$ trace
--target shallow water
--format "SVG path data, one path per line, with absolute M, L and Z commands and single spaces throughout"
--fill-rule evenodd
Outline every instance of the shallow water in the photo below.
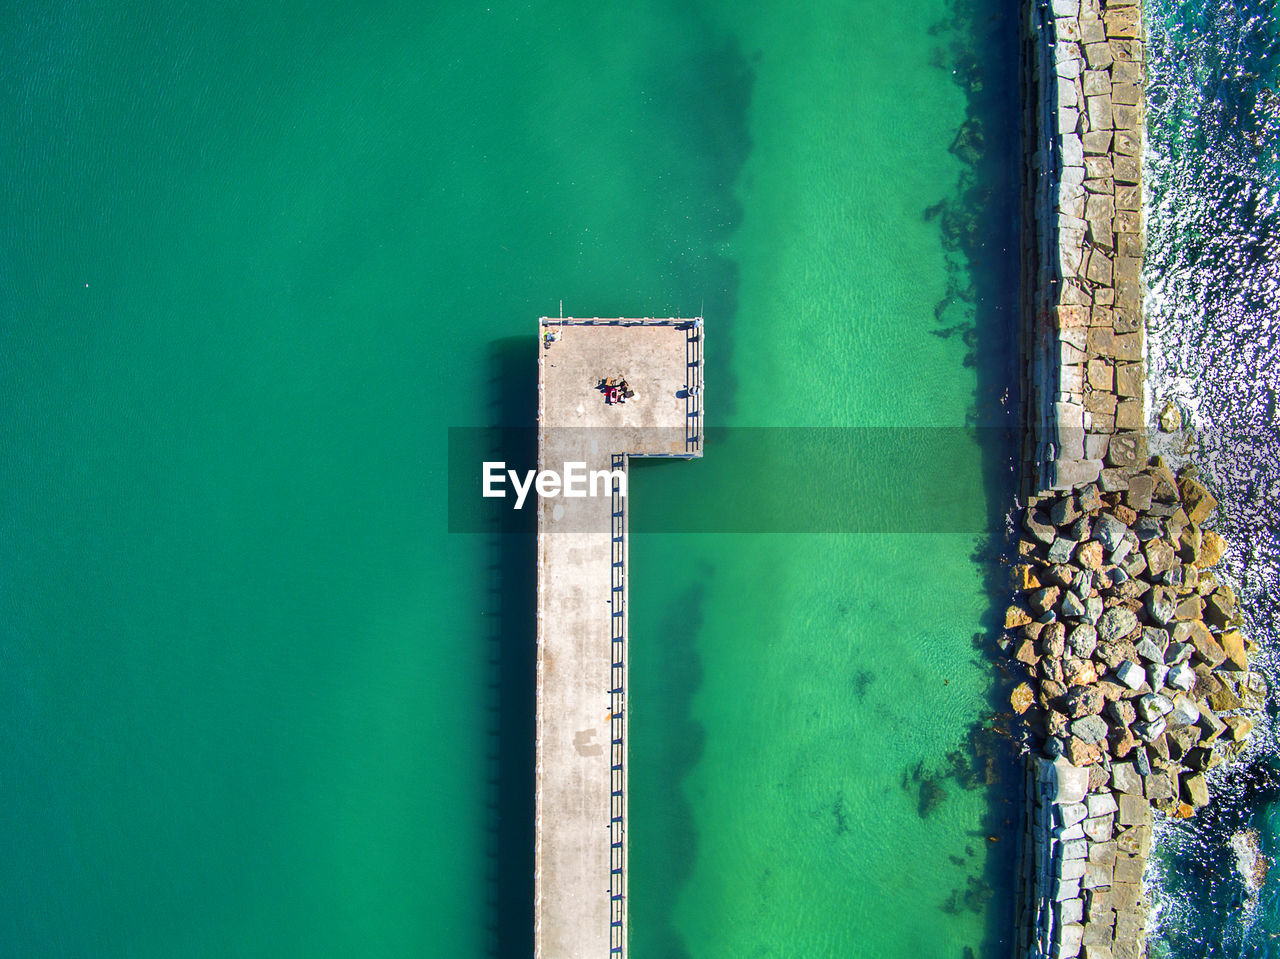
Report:
M 847 535 L 801 535 L 775 523 L 758 534 L 633 535 L 632 540 L 631 946 L 635 955 L 656 957 L 997 955 L 1008 950 L 1016 804 L 1008 803 L 1008 780 L 985 789 L 987 739 L 969 737 L 992 713 L 989 586 L 1000 574 L 981 562 L 1012 494 L 1007 449 L 993 430 L 939 461 L 879 476 L 885 501 L 901 486 L 928 481 L 930 471 L 954 471 L 987 482 L 982 524 L 964 533 L 914 533 L 916 516 L 884 517 L 871 483 L 848 482 L 874 521 Z M 911 441 L 905 428 L 1004 423 L 1001 397 L 1010 385 L 1016 281 L 1016 115 L 1012 10 L 993 4 L 961 10 L 939 2 L 890 18 L 879 4 L 857 3 L 795 9 L 734 7 L 734 21 L 755 70 L 748 124 L 753 148 L 737 186 L 744 217 L 728 248 L 743 277 L 728 360 L 716 350 L 722 335 L 709 324 L 709 411 L 734 427 L 858 426 L 880 429 L 891 442 Z M 789 475 L 798 462 L 745 458 L 731 442 L 717 448 L 711 436 L 703 463 L 646 465 L 632 485 L 636 506 L 718 493 L 697 479 L 775 485 L 803 496 L 841 497 L 839 477 L 825 485 Z M 977 49 L 1006 63 L 973 74 L 967 64 Z M 729 377 L 736 386 L 727 418 L 713 387 Z M 957 136 L 967 116 L 976 120 L 972 154 Z M 992 756 L 992 777 L 1008 777 L 1007 757 Z
M 1280 82 L 1280 16 L 1272 2 L 1229 4 L 1154 0 L 1149 6 L 1150 52 L 1147 279 L 1151 407 L 1157 414 L 1168 400 L 1175 399 L 1196 433 L 1190 456 L 1207 471 L 1222 503 L 1215 525 L 1230 543 L 1225 568 L 1243 595 L 1249 632 L 1262 644 L 1259 664 L 1276 690 L 1280 628 L 1280 528 L 1276 401 L 1280 388 L 1276 316 L 1280 301 L 1280 102 L 1275 91 Z M 1276 954 L 1280 912 L 1276 872 L 1251 901 L 1236 871 L 1228 844 L 1233 833 L 1250 826 L 1260 829 L 1264 851 L 1273 857 L 1280 846 L 1280 760 L 1275 731 L 1275 693 L 1247 763 L 1217 775 L 1214 806 L 1190 822 L 1168 825 L 1157 849 L 1159 928 L 1152 942 L 1153 956 L 1259 956 Z
M 7 455 L 0 463 L 0 820 L 9 839 L 0 869 L 0 939 L 13 954 L 51 956 L 527 956 L 531 936 L 532 599 L 527 542 L 447 532 L 447 428 L 531 422 L 534 320 L 539 314 L 706 315 L 710 334 L 708 406 L 719 423 L 753 426 L 1002 426 L 1010 377 L 1016 178 L 1011 8 L 930 3 L 902 16 L 871 3 L 578 6 L 549 2 L 449 8 L 430 5 L 27 4 L 8 12 L 0 39 L 0 154 L 7 178 L 0 232 L 0 403 Z M 966 534 L 637 536 L 634 548 L 633 941 L 641 956 L 994 954 L 1007 930 L 1012 826 L 973 751 L 968 729 L 990 714 L 988 563 L 986 529 Z M 998 439 L 976 441 L 948 468 L 986 474 L 993 530 L 1010 493 L 1007 456 Z M 638 468 L 634 496 L 657 497 L 683 463 Z M 1009 53 L 996 69 L 974 69 L 977 50 Z M 722 482 L 764 481 L 748 462 Z

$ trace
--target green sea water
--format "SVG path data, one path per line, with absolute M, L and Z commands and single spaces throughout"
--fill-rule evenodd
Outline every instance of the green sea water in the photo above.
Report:
M 1005 5 L 759 4 L 34 3 L 6 6 L 0 31 L 0 205 L 0 831 L 0 953 L 18 956 L 526 956 L 531 882 L 531 603 L 527 543 L 447 531 L 447 428 L 532 421 L 533 319 L 556 310 L 589 315 L 706 314 L 711 421 L 742 426 L 956 426 L 995 418 L 1008 380 L 1011 293 L 1013 54 Z M 988 627 L 984 530 L 961 534 L 636 536 L 632 548 L 632 948 L 637 957 L 952 955 L 989 948 L 1005 919 L 1011 832 L 997 792 L 966 788 L 948 751 L 971 763 L 970 726 L 990 713 L 989 666 L 973 640 Z M 657 502 L 677 469 L 704 470 L 707 497 L 771 477 L 745 460 L 711 471 L 709 462 L 638 467 L 631 494 Z M 1002 498 L 999 445 L 988 439 L 939 469 L 990 473 L 993 502 Z M 1005 68 L 973 70 L 977 49 L 1005 56 Z M 956 133 L 974 115 L 987 120 L 978 143 Z

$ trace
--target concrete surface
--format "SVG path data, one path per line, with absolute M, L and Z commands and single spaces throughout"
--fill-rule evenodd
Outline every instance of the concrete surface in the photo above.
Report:
M 535 958 L 540 959 L 595 959 L 626 954 L 626 781 L 625 777 L 626 677 L 626 498 L 606 495 L 580 498 L 544 497 L 538 503 L 538 607 L 535 904 Z M 539 331 L 558 330 L 561 339 L 539 349 L 539 468 L 562 472 L 566 462 L 586 462 L 588 470 L 626 469 L 626 454 L 680 456 L 701 455 L 701 328 L 688 321 L 586 321 L 543 318 Z M 597 384 L 610 375 L 625 378 L 636 395 L 624 404 L 609 406 Z

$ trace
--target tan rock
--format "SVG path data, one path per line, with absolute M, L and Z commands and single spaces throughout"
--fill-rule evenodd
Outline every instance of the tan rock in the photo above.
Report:
M 1140 430 L 1144 424 L 1142 400 L 1134 399 L 1118 403 L 1116 409 L 1116 428 L 1126 430 Z
M 1115 382 L 1116 390 L 1121 396 L 1130 397 L 1141 397 L 1143 390 L 1143 371 L 1141 363 L 1120 363 L 1115 366 Z
M 1015 712 L 1021 715 L 1027 711 L 1033 704 L 1035 700 L 1034 692 L 1029 684 L 1024 682 L 1015 687 L 1010 696 L 1010 703 Z
M 1006 611 L 1005 622 L 1005 629 L 1011 629 L 1016 628 L 1032 622 L 1032 617 L 1028 611 L 1016 605 L 1010 605 Z
M 1248 718 L 1241 716 L 1231 716 L 1223 719 L 1230 731 L 1231 739 L 1237 742 L 1242 742 L 1248 737 L 1252 730 L 1253 726 L 1253 722 Z
M 1177 482 L 1187 514 L 1193 522 L 1202 523 L 1210 516 L 1217 505 L 1216 498 L 1196 479 L 1189 477 L 1184 477 Z
M 1236 671 L 1244 672 L 1248 670 L 1248 657 L 1244 637 L 1238 629 L 1230 629 L 1223 632 L 1218 638 L 1227 658 L 1222 667 L 1227 669 L 1227 664 Z
M 1206 530 L 1202 534 L 1202 542 L 1197 564 L 1202 568 L 1207 568 L 1215 566 L 1220 562 L 1225 551 L 1226 542 L 1216 531 Z

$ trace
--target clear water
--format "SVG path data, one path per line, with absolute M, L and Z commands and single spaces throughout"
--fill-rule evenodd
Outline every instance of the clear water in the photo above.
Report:
M 0 33 L 0 155 L 6 183 L 0 227 L 0 826 L 0 943 L 17 956 L 527 956 L 530 937 L 531 603 L 527 542 L 447 533 L 446 427 L 529 422 L 534 317 L 559 309 L 595 315 L 704 313 L 713 332 L 708 404 L 722 424 L 998 427 L 1011 376 L 1016 164 L 1013 9 L 930 1 L 906 13 L 872 3 L 575 5 L 55 3 L 8 6 Z M 1014 808 L 987 779 L 969 730 L 991 713 L 988 534 L 885 534 L 837 537 L 652 535 L 634 545 L 633 942 L 637 956 L 997 954 L 1008 928 Z M 1006 451 L 992 439 L 936 469 L 985 473 L 994 530 L 1009 493 Z M 659 497 L 681 463 L 639 470 L 634 495 Z M 734 482 L 767 480 L 746 461 Z
M 1149 3 L 1150 59 L 1148 178 L 1149 245 L 1146 266 L 1152 407 L 1157 413 L 1171 397 L 1179 403 L 1197 433 L 1191 457 L 1207 470 L 1223 504 L 1216 524 L 1231 545 L 1224 566 L 1243 594 L 1249 630 L 1261 644 L 1260 666 L 1276 690 L 1280 625 L 1280 528 L 1276 401 L 1280 390 L 1276 317 L 1280 302 L 1280 83 L 1280 11 L 1269 1 L 1232 4 L 1154 0 Z M 1193 820 L 1168 826 L 1157 848 L 1159 928 L 1152 944 L 1153 956 L 1275 956 L 1280 928 L 1280 873 L 1274 871 L 1257 896 L 1248 898 L 1227 845 L 1233 832 L 1249 827 L 1259 829 L 1264 852 L 1274 858 L 1280 845 L 1280 757 L 1275 736 L 1275 697 L 1247 762 L 1216 776 L 1214 804 Z

